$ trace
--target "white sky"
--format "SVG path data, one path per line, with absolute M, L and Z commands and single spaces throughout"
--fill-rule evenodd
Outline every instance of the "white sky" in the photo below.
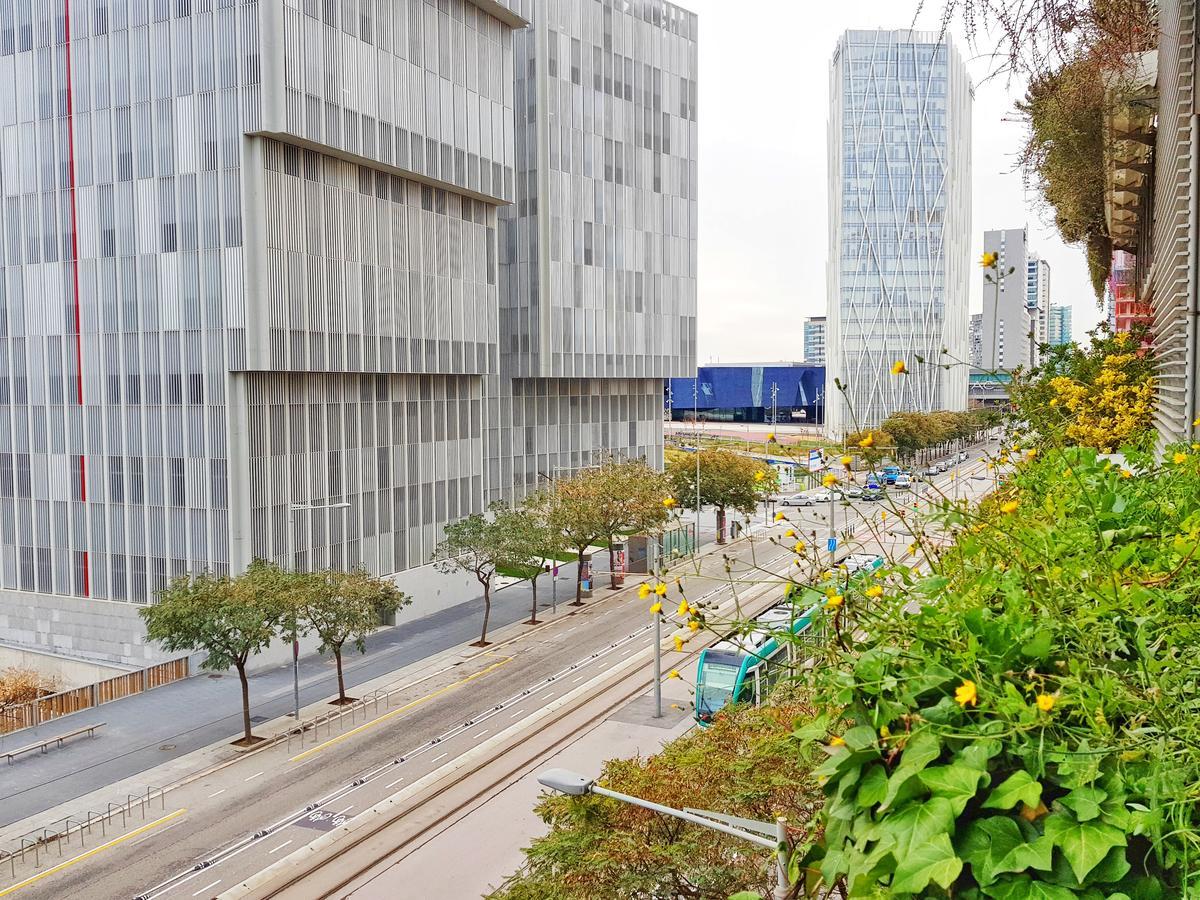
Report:
M 846 28 L 909 28 L 917 0 L 677 0 L 700 16 L 699 82 L 699 362 L 801 360 L 803 318 L 826 313 L 825 269 L 827 256 L 827 135 L 830 59 L 838 37 Z M 1029 227 L 1029 245 L 1051 263 L 1051 302 L 1072 305 L 1076 340 L 1103 317 L 1089 285 L 1083 248 L 1063 244 L 1013 167 L 1025 131 L 1012 110 L 1024 90 L 999 78 L 980 83 L 989 70 L 986 58 L 967 63 L 977 87 L 973 113 L 973 261 L 980 256 L 984 229 Z M 917 27 L 935 28 L 944 0 L 929 0 Z M 972 276 L 971 311 L 982 309 L 981 276 Z M 957 49 L 968 59 L 975 53 L 955 34 Z

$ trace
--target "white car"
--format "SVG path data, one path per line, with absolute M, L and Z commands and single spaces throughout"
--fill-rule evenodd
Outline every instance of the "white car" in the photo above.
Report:
M 808 495 L 814 503 L 827 503 L 831 501 L 832 496 L 828 490 L 819 490 Z
M 901 473 L 896 476 L 894 483 L 894 487 L 901 489 L 906 489 L 911 488 L 912 480 L 908 474 Z
M 780 502 L 782 506 L 809 507 L 813 506 L 816 501 L 812 496 L 803 494 L 797 494 L 783 498 Z

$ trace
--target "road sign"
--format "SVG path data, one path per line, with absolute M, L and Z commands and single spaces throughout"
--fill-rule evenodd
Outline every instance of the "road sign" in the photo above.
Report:
M 813 449 L 809 451 L 808 460 L 808 468 L 810 472 L 817 472 L 823 467 L 823 451 L 820 449 Z
M 827 541 L 827 548 L 828 552 L 832 553 L 836 551 L 837 545 L 837 537 L 830 537 Z
M 299 826 L 321 831 L 330 831 L 346 823 L 350 817 L 342 813 L 336 813 L 331 810 L 318 809 L 309 813 L 296 823 Z

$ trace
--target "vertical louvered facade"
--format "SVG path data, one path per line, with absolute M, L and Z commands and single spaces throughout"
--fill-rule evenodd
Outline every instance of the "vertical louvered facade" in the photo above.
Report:
M 487 457 L 498 453 L 498 212 L 513 196 L 513 29 L 525 22 L 497 0 L 189 0 L 0 2 L 0 600 L 0 636 L 15 643 L 107 659 L 138 661 L 155 652 L 142 644 L 136 610 L 174 575 L 198 570 L 235 571 L 256 556 L 303 567 L 363 565 L 386 574 L 427 562 L 444 523 L 482 506 L 489 491 Z M 338 502 L 338 509 L 291 510 Z

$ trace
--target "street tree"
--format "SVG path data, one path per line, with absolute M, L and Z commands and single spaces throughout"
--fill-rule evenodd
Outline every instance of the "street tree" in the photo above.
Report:
M 621 587 L 622 578 L 618 575 L 613 546 L 618 534 L 634 534 L 656 530 L 666 522 L 670 512 L 664 501 L 671 493 L 671 483 L 668 477 L 650 467 L 644 459 L 618 460 L 610 458 L 597 469 L 588 472 L 588 476 L 598 479 L 598 490 L 605 499 L 602 509 L 605 522 L 605 536 L 608 540 L 611 588 Z
M 5 718 L 11 715 L 10 710 L 39 698 L 56 690 L 58 686 L 58 680 L 42 674 L 30 668 L 18 667 L 9 667 L 0 672 L 0 734 L 7 729 L 3 725 Z
M 667 471 L 674 496 L 695 504 L 698 498 L 700 507 L 713 505 L 717 511 L 718 543 L 725 543 L 726 510 L 732 509 L 747 515 L 753 514 L 757 504 L 778 487 L 778 477 L 773 467 L 759 460 L 723 449 L 699 450 L 699 466 L 695 455 L 674 461 Z M 697 467 L 699 471 L 699 492 L 697 493 Z
M 435 568 L 446 575 L 465 571 L 477 580 L 483 590 L 484 612 L 481 636 L 475 646 L 487 646 L 487 633 L 490 619 L 493 585 L 498 568 L 505 566 L 512 557 L 512 542 L 506 530 L 510 525 L 510 516 L 513 511 L 507 504 L 497 501 L 489 506 L 487 513 L 475 513 L 445 526 L 443 539 L 436 547 L 434 553 Z
M 239 743 L 246 745 L 256 742 L 251 727 L 248 679 L 246 669 L 249 659 L 267 647 L 275 637 L 287 613 L 294 584 L 291 576 L 269 562 L 255 560 L 242 575 L 232 577 L 205 572 L 180 576 L 161 592 L 157 604 L 138 610 L 145 623 L 148 638 L 158 642 L 169 652 L 204 651 L 207 655 L 201 667 L 218 672 L 234 667 L 240 679 L 244 733 Z
M 385 618 L 411 602 L 410 598 L 387 579 L 374 576 L 360 568 L 349 572 L 325 571 L 298 574 L 293 577 L 300 583 L 292 595 L 297 607 L 296 614 L 301 626 L 315 633 L 321 640 L 320 653 L 332 652 L 336 663 L 339 696 L 337 704 L 349 702 L 345 690 L 343 666 L 343 648 L 348 641 L 361 653 L 365 652 L 365 638 L 381 625 Z
M 563 547 L 576 555 L 576 596 L 571 605 L 583 606 L 582 592 L 583 563 L 587 548 L 608 535 L 609 519 L 605 506 L 609 498 L 601 479 L 596 476 L 598 469 L 585 469 L 568 478 L 561 478 L 555 481 L 548 495 L 548 522 L 563 537 Z
M 527 624 L 538 625 L 537 612 L 538 607 L 537 588 L 539 577 L 547 571 L 547 567 L 555 565 L 564 548 L 562 533 L 552 526 L 549 519 L 549 509 L 546 495 L 533 493 L 521 505 L 507 512 L 502 523 L 508 538 L 508 546 L 506 567 L 513 575 L 530 583 L 532 595 L 531 617 Z

